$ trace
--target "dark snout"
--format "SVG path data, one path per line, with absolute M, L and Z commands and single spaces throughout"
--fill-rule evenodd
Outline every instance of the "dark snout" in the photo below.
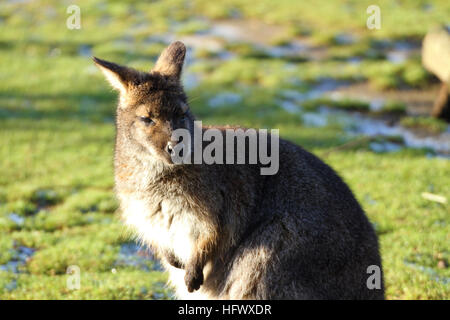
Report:
M 163 148 L 165 154 L 165 158 L 167 159 L 169 163 L 178 163 L 182 160 L 178 161 L 177 160 L 178 156 L 183 156 L 177 153 L 175 148 L 177 144 L 181 142 L 183 138 L 173 139 L 172 134 L 174 129 L 173 124 L 168 122 L 166 125 L 167 141 L 164 147 Z M 179 153 L 179 149 L 178 152 Z
M 166 146 L 165 150 L 170 156 L 174 155 L 174 147 L 176 146 L 177 142 L 175 141 L 169 141 Z

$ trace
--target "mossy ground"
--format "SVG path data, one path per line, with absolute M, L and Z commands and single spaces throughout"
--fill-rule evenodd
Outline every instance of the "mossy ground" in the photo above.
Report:
M 112 158 L 114 134 L 114 112 L 116 97 L 90 59 L 90 54 L 148 71 L 164 44 L 153 39 L 170 31 L 180 35 L 200 33 L 209 27 L 200 16 L 212 19 L 253 19 L 286 26 L 291 35 L 307 36 L 328 48 L 330 56 L 322 61 L 278 59 L 245 45 L 227 47 L 237 56 L 222 62 L 215 54 L 200 53 L 186 69 L 200 76 L 199 85 L 188 90 L 193 110 L 206 124 L 237 124 L 245 126 L 278 128 L 282 137 L 292 140 L 318 155 L 337 170 L 353 190 L 375 226 L 380 240 L 388 299 L 449 299 L 449 204 L 434 203 L 421 197 L 423 191 L 450 197 L 450 165 L 448 160 L 427 157 L 427 150 L 405 148 L 395 153 L 374 153 L 365 143 L 353 148 L 335 148 L 351 140 L 339 124 L 329 124 L 320 128 L 303 126 L 300 119 L 279 106 L 280 90 L 306 92 L 321 79 L 330 78 L 341 81 L 367 81 L 381 89 L 408 86 L 423 88 L 430 84 L 430 75 L 423 70 L 417 56 L 397 65 L 385 59 L 377 44 L 381 40 L 394 42 L 400 39 L 420 39 L 432 24 L 448 20 L 450 9 L 448 1 L 433 1 L 429 11 L 421 1 L 379 1 L 383 16 L 383 28 L 378 32 L 370 32 L 365 28 L 367 1 L 329 1 L 320 4 L 304 1 L 193 1 L 190 5 L 178 0 L 147 2 L 146 1 L 77 1 L 81 9 L 82 29 L 69 31 L 66 27 L 68 3 L 57 1 L 39 1 L 20 4 L 4 1 L 0 8 L 0 266 L 19 260 L 17 273 L 0 267 L 0 299 L 157 299 L 171 297 L 164 284 L 167 276 L 156 268 L 150 260 L 148 267 L 117 263 L 122 247 L 133 239 L 119 221 L 113 190 Z M 66 269 L 72 265 L 80 266 L 81 290 L 68 290 Z M 226 100 L 219 108 L 211 107 L 209 101 L 225 91 L 241 97 L 238 102 Z M 351 33 L 359 37 L 357 42 L 343 45 L 335 41 L 339 33 Z M 367 102 L 340 101 L 338 107 L 367 109 Z M 362 59 L 361 64 L 342 64 L 347 59 L 356 56 Z M 278 46 L 286 45 L 286 38 L 273 43 Z M 23 253 L 21 247 L 33 249 L 31 254 Z

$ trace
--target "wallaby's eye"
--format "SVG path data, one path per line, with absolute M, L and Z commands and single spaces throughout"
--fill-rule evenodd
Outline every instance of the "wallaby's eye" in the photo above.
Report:
M 139 117 L 139 118 L 144 124 L 148 126 L 150 125 L 154 125 L 155 122 L 150 118 L 148 117 Z

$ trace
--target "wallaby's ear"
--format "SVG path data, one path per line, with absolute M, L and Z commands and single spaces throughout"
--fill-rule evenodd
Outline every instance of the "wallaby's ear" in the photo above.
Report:
M 93 60 L 103 73 L 108 81 L 112 86 L 114 88 L 120 92 L 121 94 L 125 94 L 127 92 L 129 85 L 136 77 L 136 71 L 132 69 L 110 62 L 94 57 L 93 56 Z
M 156 72 L 162 75 L 173 78 L 179 80 L 180 78 L 186 52 L 186 48 L 184 44 L 180 41 L 176 41 L 169 45 L 161 54 L 151 72 Z

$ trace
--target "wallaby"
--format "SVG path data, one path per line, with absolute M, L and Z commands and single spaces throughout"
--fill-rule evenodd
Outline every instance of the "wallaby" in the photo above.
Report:
M 165 49 L 150 72 L 142 72 L 97 58 L 92 58 L 110 83 L 120 93 L 116 119 L 115 164 L 115 189 L 120 205 L 124 222 L 135 230 L 140 240 L 151 247 L 169 273 L 169 278 L 178 298 L 199 299 L 384 299 L 384 291 L 378 243 L 374 230 L 351 191 L 332 169 L 316 157 L 300 147 L 282 139 L 279 140 L 279 169 L 275 175 L 260 175 L 261 164 L 198 164 L 174 163 L 172 159 L 173 146 L 180 142 L 171 136 L 175 129 L 184 128 L 192 133 L 195 123 L 180 78 L 186 50 L 182 42 L 174 42 Z M 368 286 L 369 266 L 379 268 L 378 287 Z

